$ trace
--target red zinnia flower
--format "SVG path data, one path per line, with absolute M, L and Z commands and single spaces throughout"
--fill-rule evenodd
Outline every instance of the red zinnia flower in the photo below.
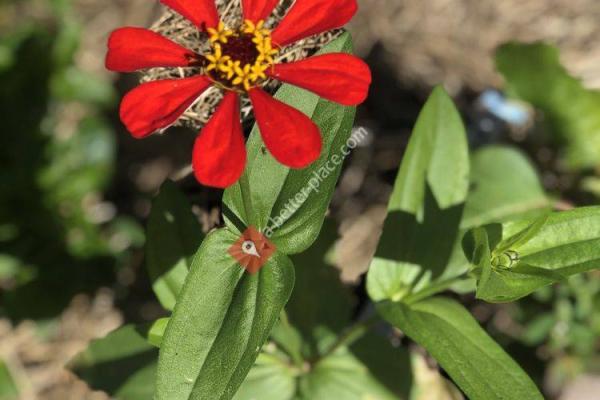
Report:
M 144 83 L 127 94 L 121 103 L 120 118 L 134 137 L 143 138 L 158 130 L 172 125 L 196 100 L 210 86 L 215 85 L 227 91 L 224 98 L 209 121 L 200 132 L 193 149 L 193 167 L 196 178 L 203 184 L 224 188 L 236 182 L 243 172 L 246 161 L 246 150 L 239 113 L 239 95 L 245 93 L 249 96 L 260 132 L 267 148 L 279 162 L 292 168 L 304 168 L 320 156 L 322 142 L 318 127 L 303 113 L 273 98 L 261 88 L 269 77 L 307 89 L 326 99 L 345 105 L 358 105 L 366 98 L 371 79 L 369 68 L 362 60 L 344 53 L 335 53 L 311 57 L 305 60 L 283 64 L 275 63 L 274 57 L 282 47 L 301 39 L 344 26 L 357 11 L 356 0 L 296 0 L 282 21 L 272 31 L 264 27 L 264 20 L 269 17 L 279 0 L 242 0 L 244 23 L 235 30 L 228 29 L 220 20 L 214 0 L 160 0 L 166 5 L 190 21 L 210 36 L 211 50 L 210 54 L 197 54 L 148 29 L 129 27 L 118 29 L 110 35 L 105 67 L 116 72 L 132 72 L 142 69 L 158 67 L 202 67 L 202 74 L 182 79 L 168 79 Z

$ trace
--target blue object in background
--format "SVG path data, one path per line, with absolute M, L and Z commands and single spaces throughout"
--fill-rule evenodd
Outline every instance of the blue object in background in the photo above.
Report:
M 497 91 L 492 89 L 488 89 L 481 94 L 478 100 L 479 103 L 484 109 L 508 124 L 519 127 L 523 127 L 527 125 L 531 117 L 530 109 L 524 103 L 517 101 L 507 99 L 504 95 Z

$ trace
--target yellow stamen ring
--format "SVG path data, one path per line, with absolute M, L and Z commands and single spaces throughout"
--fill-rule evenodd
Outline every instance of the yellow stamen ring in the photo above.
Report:
M 271 31 L 264 27 L 264 20 L 256 23 L 246 20 L 243 25 L 237 32 L 226 28 L 221 21 L 216 28 L 208 28 L 209 37 L 212 44 L 212 53 L 204 56 L 206 60 L 205 71 L 218 83 L 225 88 L 235 90 L 248 90 L 263 83 L 267 80 L 266 71 L 274 66 L 274 56 L 279 52 L 278 48 L 274 47 L 271 38 Z M 236 51 L 241 44 L 241 60 L 236 58 Z
M 212 28 L 207 29 L 211 43 L 215 44 L 220 42 L 223 43 L 227 43 L 229 37 L 234 35 L 233 31 L 226 29 L 226 28 L 223 22 L 219 22 L 219 23 L 216 29 Z

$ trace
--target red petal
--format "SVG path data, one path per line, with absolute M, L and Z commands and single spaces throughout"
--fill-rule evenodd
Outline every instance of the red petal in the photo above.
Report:
M 217 26 L 219 22 L 219 17 L 217 9 L 215 5 L 215 0 L 160 0 L 163 4 L 172 9 L 190 21 L 202 30 L 206 30 L 206 28 L 213 28 Z
M 293 168 L 303 168 L 319 158 L 321 152 L 322 142 L 319 129 L 306 115 L 292 107 L 272 97 L 261 89 L 252 89 L 249 93 L 257 123 L 266 146 L 271 153 L 280 163 Z
M 193 153 L 193 170 L 198 181 L 205 185 L 221 188 L 225 188 L 235 183 L 243 173 L 246 162 L 246 152 L 240 117 L 240 110 L 238 96 L 235 92 L 228 92 L 212 117 L 203 129 L 195 142 Z
M 284 46 L 301 39 L 320 33 L 344 26 L 348 22 L 349 22 L 358 9 L 356 0 L 297 0 L 281 22 L 273 32 L 272 37 L 273 42 L 280 46 Z
M 343 53 L 334 53 L 311 57 L 301 61 L 291 63 L 275 65 L 269 75 L 277 79 L 309 90 L 326 99 L 345 105 L 356 105 L 361 103 L 366 99 L 371 81 L 371 75 L 369 67 L 359 58 Z
M 261 20 L 266 20 L 270 15 L 275 7 L 279 2 L 279 0 L 242 0 L 242 6 L 244 15 L 244 19 L 250 20 L 254 22 L 257 22 Z
M 184 67 L 189 66 L 191 60 L 195 57 L 195 53 L 148 29 L 131 27 L 125 27 L 113 31 L 108 40 L 108 51 L 105 64 L 107 69 L 118 72 L 133 72 L 144 68 L 161 67 Z
M 142 138 L 162 128 L 167 127 L 176 121 L 213 82 L 206 77 L 202 76 L 196 76 L 191 78 L 153 81 L 141 85 L 126 94 L 121 103 L 120 114 L 121 119 L 133 136 L 137 138 Z

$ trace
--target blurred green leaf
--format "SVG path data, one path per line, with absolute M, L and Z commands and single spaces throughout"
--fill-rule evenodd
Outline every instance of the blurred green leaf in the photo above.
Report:
M 279 400 L 358 399 L 374 399 L 372 400 L 407 398 L 404 393 L 408 393 L 410 386 L 410 362 L 405 349 L 392 347 L 389 342 L 374 335 L 368 335 L 352 345 L 351 350 L 343 346 L 330 356 L 316 361 L 307 360 L 299 365 L 278 350 L 266 346 L 236 395 L 235 400 Z M 322 337 L 321 347 L 328 347 L 336 337 L 330 333 Z M 392 393 L 402 393 L 400 397 Z
M 238 240 L 238 236 L 225 228 L 208 234 L 194 259 L 162 341 L 159 361 L 156 400 L 198 399 L 217 398 L 224 400 L 232 398 L 252 366 L 290 296 L 294 282 L 294 268 L 289 258 L 279 252 L 275 253 L 256 275 L 247 273 L 227 251 Z
M 158 350 L 148 343 L 144 335 L 140 333 L 139 329 L 131 325 L 126 325 L 110 333 L 104 338 L 92 341 L 86 350 L 79 354 L 70 362 L 69 367 L 94 390 L 102 390 L 119 400 L 147 400 L 153 397 L 154 391 L 154 383 Z
M 3 280 L 14 279 L 19 273 L 23 266 L 21 262 L 18 258 L 5 254 L 0 254 L 0 282 Z
M 52 57 L 55 70 L 60 70 L 68 67 L 73 63 L 75 55 L 79 47 L 82 33 L 81 25 L 74 18 L 64 17 L 60 19 L 59 29 L 53 48 L 53 52 Z
M 557 321 L 554 315 L 550 313 L 546 313 L 536 317 L 532 321 L 528 321 L 525 331 L 521 334 L 521 340 L 526 344 L 532 346 L 539 346 L 548 338 L 552 329 L 555 325 Z
M 191 205 L 173 182 L 167 181 L 162 186 L 158 195 L 154 200 L 148 222 L 147 229 L 146 254 L 146 265 L 153 284 L 153 290 L 164 308 L 172 310 L 192 263 L 193 258 L 199 248 L 204 236 L 197 218 L 191 211 Z
M 295 327 L 290 324 L 285 311 L 281 315 L 278 324 L 276 324 L 271 333 L 271 340 L 297 365 L 302 365 L 304 361 L 304 358 L 302 353 L 305 343 L 301 334 Z
M 14 64 L 19 61 L 17 51 L 26 39 L 33 35 L 34 28 L 30 22 L 28 22 L 19 24 L 18 28 L 10 32 L 4 33 L 0 38 L 0 74 L 16 65 Z
M 340 348 L 338 351 L 314 365 L 310 373 L 300 377 L 298 399 L 307 400 L 329 400 L 333 399 L 356 400 L 370 399 L 375 400 L 397 400 L 398 398 L 373 376 L 367 367 L 346 348 Z
M 515 219 L 532 213 L 547 210 L 551 204 L 543 189 L 539 178 L 533 166 L 523 153 L 511 147 L 497 146 L 487 146 L 473 153 L 471 160 L 471 184 L 473 188 L 469 195 L 465 208 L 461 225 L 464 228 L 479 226 L 494 222 L 503 222 L 509 219 Z
M 101 191 L 107 185 L 112 173 L 115 159 L 116 145 L 113 132 L 105 120 L 91 116 L 81 121 L 76 132 L 64 139 L 52 141 L 47 150 L 48 157 L 51 161 L 46 169 L 41 172 L 40 182 L 44 189 L 50 193 L 52 201 L 58 203 L 65 201 L 78 201 L 89 193 Z
M 370 297 L 374 300 L 399 299 L 411 292 L 427 285 L 429 281 L 442 275 L 451 257 L 454 245 L 458 237 L 461 218 L 468 192 L 469 166 L 468 149 L 465 131 L 461 118 L 452 101 L 442 88 L 438 87 L 434 90 L 419 116 L 400 168 L 388 207 L 388 214 L 377 251 L 368 273 L 367 286 Z
M 12 318 L 46 318 L 54 316 L 64 308 L 76 293 L 93 292 L 100 286 L 113 285 L 116 265 L 126 259 L 123 249 L 113 250 L 110 239 L 104 230 L 114 215 L 114 205 L 102 200 L 102 194 L 111 176 L 115 149 L 113 132 L 109 124 L 90 108 L 81 109 L 85 114 L 74 113 L 52 96 L 49 90 L 50 82 L 56 71 L 53 56 L 57 37 L 48 29 L 55 21 L 44 24 L 35 24 L 26 18 L 19 22 L 17 31 L 1 37 L 0 42 L 10 48 L 12 61 L 6 68 L 0 67 L 0 109 L 7 111 L 3 114 L 3 128 L 12 134 L 0 135 L 0 253 L 19 259 L 22 266 L 14 286 L 1 292 L 0 309 Z
M 254 365 L 239 390 L 234 396 L 234 400 L 291 400 L 296 399 L 296 379 L 298 374 L 296 370 L 282 354 L 274 354 L 262 352 L 258 357 Z
M 291 257 L 293 263 L 297 266 L 295 287 L 286 309 L 291 324 L 299 330 L 307 342 L 313 345 L 312 351 L 315 351 L 313 330 L 326 327 L 332 332 L 338 333 L 350 323 L 353 309 L 353 299 L 347 288 L 340 281 L 339 271 L 325 261 L 327 252 L 332 248 L 338 237 L 336 224 L 330 219 L 326 219 L 318 239 L 313 246 L 304 252 Z
M 0 358 L 0 400 L 17 400 L 19 396 L 18 388 L 7 366 L 4 361 Z
M 587 207 L 564 212 L 554 213 L 536 220 L 521 220 L 474 230 L 465 236 L 464 243 L 465 253 L 475 267 L 474 271 L 478 276 L 477 297 L 490 302 L 501 302 L 512 301 L 527 295 L 539 288 L 562 280 L 571 275 L 600 268 L 600 207 Z
M 395 394 L 397 398 L 408 399 L 412 385 L 414 384 L 414 377 L 411 370 L 411 362 L 408 348 L 400 345 L 393 346 L 389 339 L 383 336 L 376 330 L 367 333 L 352 344 L 349 349 L 352 353 L 368 370 L 373 377 L 390 391 Z
M 544 399 L 535 385 L 527 375 L 481 327 L 463 306 L 452 300 L 440 297 L 435 297 L 411 305 L 387 302 L 378 304 L 378 310 L 384 318 L 422 346 L 435 358 L 458 386 L 473 400 L 483 399 L 488 400 L 496 399 L 501 400 Z
M 308 167 L 300 170 L 289 169 L 276 161 L 266 150 L 256 126 L 251 134 L 248 144 L 248 162 L 245 175 L 236 184 L 225 191 L 223 201 L 230 211 L 239 217 L 245 225 L 252 225 L 260 231 L 267 233 L 279 250 L 285 254 L 295 254 L 307 249 L 315 240 L 320 230 L 339 175 L 345 155 L 341 150 L 350 135 L 355 113 L 355 107 L 347 107 L 325 100 L 314 94 L 290 85 L 285 85 L 280 88 L 275 97 L 308 115 L 320 128 L 323 140 L 323 149 L 320 158 Z M 343 52 L 352 52 L 351 36 L 347 33 L 321 49 L 320 53 Z M 241 229 L 232 220 L 230 215 L 224 214 L 228 226 L 234 231 Z
M 40 187 L 44 194 L 43 200 L 50 209 L 61 210 L 59 222 L 67 228 L 69 236 L 67 242 L 68 248 L 71 253 L 80 257 L 87 257 L 95 255 L 106 254 L 111 251 L 108 244 L 101 235 L 98 226 L 99 222 L 108 222 L 112 217 L 105 220 L 98 212 L 99 208 L 94 208 L 88 204 L 105 189 L 112 176 L 116 150 L 115 138 L 111 129 L 103 119 L 95 117 L 87 117 L 80 122 L 77 130 L 64 138 L 54 138 L 45 149 L 48 161 L 48 166 L 40 170 L 38 179 Z
M 51 86 L 52 94 L 62 101 L 76 101 L 95 104 L 104 107 L 109 106 L 117 100 L 117 94 L 114 88 L 110 82 L 93 74 L 85 72 L 73 66 L 71 66 L 55 73 L 51 81 Z
M 503 74 L 507 84 L 507 88 L 510 93 L 530 103 L 543 112 L 548 124 L 548 128 L 556 134 L 560 140 L 566 143 L 566 160 L 571 168 L 585 168 L 597 166 L 600 161 L 600 92 L 585 89 L 580 81 L 569 74 L 560 63 L 558 50 L 554 47 L 541 43 L 526 44 L 510 43 L 500 47 L 496 55 L 496 64 L 499 72 Z

